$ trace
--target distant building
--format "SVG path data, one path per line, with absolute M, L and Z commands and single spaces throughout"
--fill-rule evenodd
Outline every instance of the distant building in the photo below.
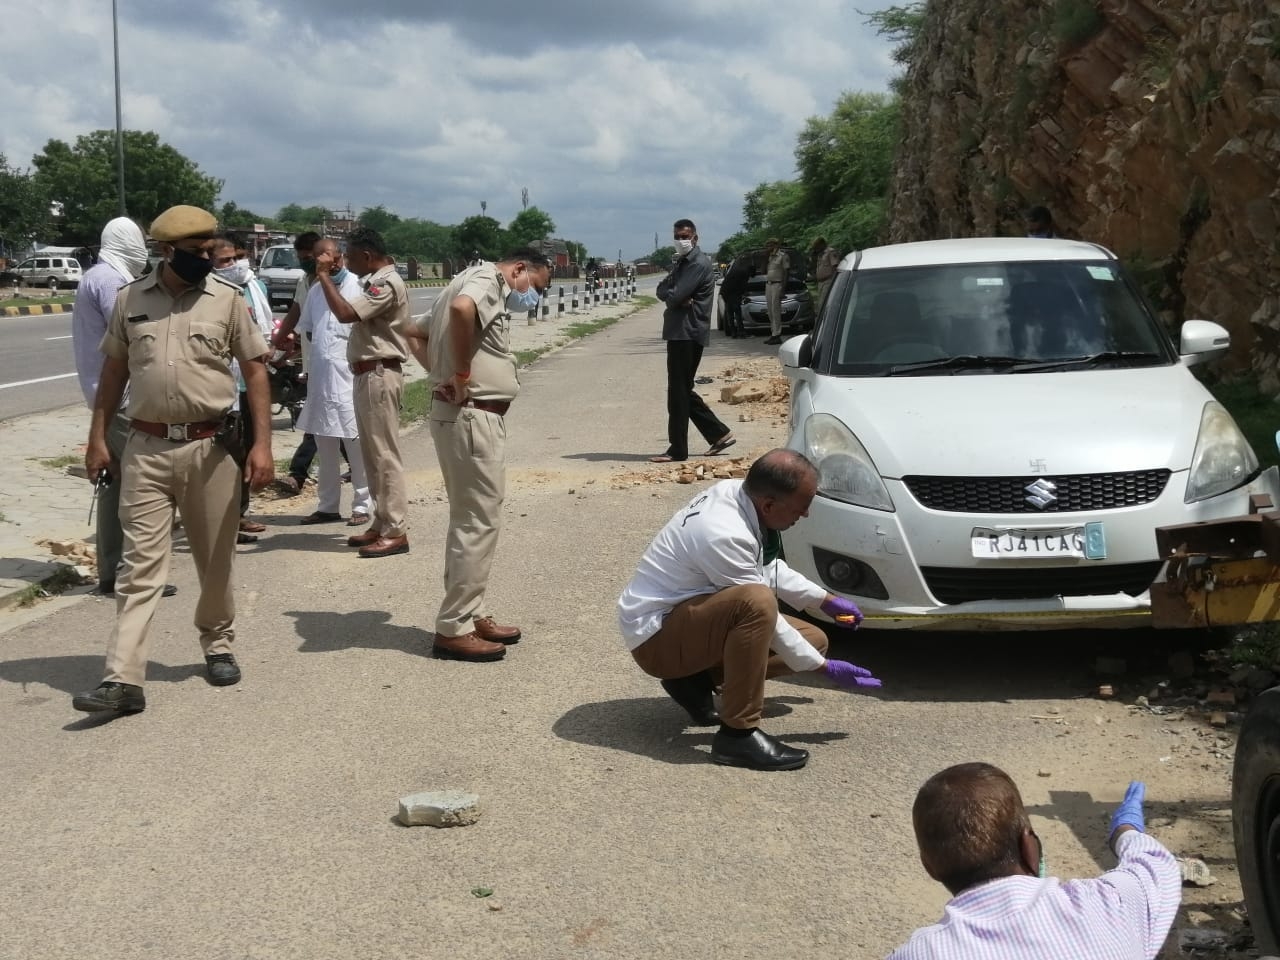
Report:
M 571 261 L 566 241 L 558 239 L 542 239 L 529 244 L 531 248 L 548 257 L 556 267 L 566 268 L 570 266 Z

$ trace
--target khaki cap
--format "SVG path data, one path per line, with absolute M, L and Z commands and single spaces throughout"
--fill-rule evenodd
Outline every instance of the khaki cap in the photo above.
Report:
M 217 233 L 217 220 L 212 214 L 203 209 L 189 205 L 175 205 L 162 213 L 152 223 L 149 232 L 156 241 L 171 242 L 194 237 L 210 237 Z

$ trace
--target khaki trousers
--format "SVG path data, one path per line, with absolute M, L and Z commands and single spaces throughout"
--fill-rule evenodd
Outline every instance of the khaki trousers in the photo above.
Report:
M 404 536 L 407 532 L 407 494 L 402 460 L 399 448 L 399 415 L 403 384 L 402 372 L 396 370 L 381 368 L 354 376 L 353 396 L 360 446 L 369 483 L 370 492 L 375 502 L 370 528 L 389 538 Z
M 119 512 L 122 476 L 116 476 L 109 485 L 99 491 L 97 498 L 96 531 L 96 548 L 98 564 L 98 581 L 100 585 L 114 585 L 123 552 L 123 533 Z M 106 440 L 111 456 L 122 466 L 124 450 L 131 430 L 129 417 L 122 413 L 117 413 L 108 427 Z
M 766 283 L 766 304 L 770 325 L 771 334 L 776 337 L 781 335 L 782 329 L 782 312 L 781 305 L 785 286 L 785 282 L 777 282 L 771 281 Z
M 769 651 L 779 610 L 776 597 L 766 585 L 739 585 L 690 599 L 676 606 L 666 617 L 660 630 L 631 653 L 643 671 L 659 679 L 676 679 L 705 671 L 724 672 L 720 711 L 722 724 L 740 729 L 756 728 L 762 716 L 765 679 L 794 673 L 780 656 Z M 820 653 L 826 653 L 828 642 L 824 631 L 809 623 L 789 616 L 784 618 Z
M 443 598 L 434 631 L 443 637 L 458 637 L 474 631 L 473 620 L 486 616 L 485 594 L 501 524 L 501 510 L 505 495 L 505 422 L 501 415 L 469 408 L 461 408 L 456 421 L 430 420 L 430 430 L 449 500 L 449 528 L 446 539 Z
M 106 680 L 142 686 L 146 677 L 148 633 L 168 574 L 175 507 L 180 512 L 201 588 L 194 619 L 205 655 L 231 652 L 235 613 L 231 575 L 238 525 L 239 484 L 241 472 L 228 452 L 211 438 L 179 444 L 134 431 L 130 435 L 123 454 L 119 513 L 124 535 L 124 556 L 116 581 L 117 621 L 106 650 Z

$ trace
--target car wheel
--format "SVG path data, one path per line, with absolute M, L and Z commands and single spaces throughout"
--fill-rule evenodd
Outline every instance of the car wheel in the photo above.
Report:
M 1279 686 L 1262 693 L 1250 708 L 1241 729 L 1236 748 L 1233 773 L 1232 806 L 1235 845 L 1241 883 L 1250 921 L 1258 946 L 1263 954 L 1275 953 L 1280 945 L 1280 791 L 1280 690 Z
M 50 290 L 56 291 L 58 287 L 58 281 L 56 277 L 49 277 L 47 281 L 47 285 Z

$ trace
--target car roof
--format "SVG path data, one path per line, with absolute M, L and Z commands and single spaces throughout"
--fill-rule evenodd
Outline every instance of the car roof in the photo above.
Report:
M 914 266 L 1003 262 L 1114 260 L 1116 255 L 1098 244 L 1062 239 L 1022 238 L 1003 238 L 989 237 L 923 241 L 868 248 L 850 253 L 841 264 L 841 269 L 881 269 Z

